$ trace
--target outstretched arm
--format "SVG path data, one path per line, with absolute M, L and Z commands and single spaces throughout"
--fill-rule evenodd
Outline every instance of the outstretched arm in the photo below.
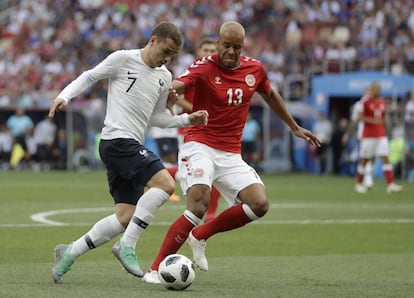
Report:
M 56 112 L 63 109 L 67 104 L 67 101 L 64 99 L 58 97 L 53 100 L 49 110 L 48 116 L 51 118 L 53 118 Z
M 202 110 L 196 111 L 190 114 L 172 115 L 169 109 L 164 110 L 166 111 L 160 112 L 154 112 L 151 117 L 150 121 L 150 125 L 163 128 L 178 127 L 183 127 L 191 125 L 201 125 L 201 124 L 206 126 L 208 123 L 208 113 L 206 110 Z
M 68 103 L 71 99 L 77 96 L 86 90 L 100 80 L 108 78 L 117 72 L 119 66 L 127 57 L 124 51 L 118 51 L 111 54 L 92 69 L 85 71 L 63 89 L 53 101 L 50 107 L 48 116 L 53 118 L 56 112 L 63 109 Z
M 259 93 L 268 105 L 269 105 L 273 112 L 277 114 L 290 128 L 293 134 L 308 141 L 311 144 L 319 147 L 321 145 L 321 141 L 311 132 L 309 130 L 305 129 L 298 125 L 291 115 L 287 109 L 286 105 L 279 93 L 272 88 L 266 93 Z

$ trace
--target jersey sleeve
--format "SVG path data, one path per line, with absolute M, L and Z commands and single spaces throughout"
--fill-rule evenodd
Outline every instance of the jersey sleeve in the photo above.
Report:
M 260 62 L 260 70 L 259 75 L 260 73 L 260 79 L 257 90 L 260 93 L 268 93 L 271 87 L 270 82 L 268 78 L 267 73 L 262 64 Z
M 121 65 L 127 57 L 125 51 L 117 51 L 111 54 L 95 67 L 91 69 L 84 72 L 73 81 L 64 88 L 57 97 L 66 100 L 66 102 L 79 95 L 98 81 L 104 79 L 114 76 L 117 72 L 119 68 L 119 65 Z
M 177 77 L 176 80 L 180 81 L 184 83 L 186 87 L 186 90 L 194 87 L 199 78 L 202 77 L 203 73 L 205 73 L 209 62 L 207 57 L 203 57 L 198 59 L 197 59 L 187 68 L 185 72 Z
M 172 115 L 170 111 L 169 110 L 165 110 L 161 112 L 156 112 L 152 114 L 150 121 L 150 125 L 153 126 L 163 128 L 183 127 L 190 126 L 189 115 L 186 113 L 178 115 Z

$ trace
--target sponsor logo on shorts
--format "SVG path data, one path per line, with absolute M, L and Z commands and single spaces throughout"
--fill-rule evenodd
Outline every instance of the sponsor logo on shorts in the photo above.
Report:
M 147 150 L 140 150 L 139 153 L 141 155 L 144 157 L 148 157 L 149 155 Z

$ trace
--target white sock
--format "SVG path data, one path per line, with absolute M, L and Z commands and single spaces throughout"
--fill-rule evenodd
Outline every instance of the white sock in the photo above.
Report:
M 194 226 L 198 226 L 200 224 L 201 220 L 201 219 L 196 216 L 191 212 L 189 210 L 185 210 L 184 213 L 184 215 L 188 221 L 190 221 Z
M 242 204 L 243 211 L 244 211 L 249 218 L 249 219 L 253 221 L 258 219 L 259 218 L 251 209 L 247 204 Z
M 128 226 L 123 235 L 122 238 L 123 243 L 127 246 L 131 246 L 135 247 L 139 237 L 147 227 L 149 225 L 158 209 L 162 206 L 164 202 L 168 200 L 169 194 L 163 190 L 159 188 L 152 187 L 139 198 L 134 214 Z
M 366 165 L 365 164 L 364 175 L 370 178 L 372 178 L 373 166 L 371 161 L 368 161 Z
M 101 245 L 109 241 L 125 230 L 123 226 L 119 222 L 115 214 L 112 214 L 100 220 L 84 235 L 74 242 L 73 241 L 72 248 L 69 254 L 74 258 L 76 258 L 88 251 Z

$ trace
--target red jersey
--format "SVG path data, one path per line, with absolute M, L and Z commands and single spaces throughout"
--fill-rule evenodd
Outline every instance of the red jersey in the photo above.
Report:
M 237 153 L 241 153 L 241 146 L 242 132 L 249 110 L 250 102 L 253 95 L 256 91 L 266 93 L 270 90 L 270 84 L 265 70 L 262 64 L 257 60 L 244 56 L 240 56 L 240 66 L 235 69 L 228 69 L 224 68 L 220 65 L 217 53 L 198 59 L 189 67 L 185 73 L 176 79 L 186 84 L 186 88 L 194 88 L 193 103 L 193 111 L 202 110 L 207 110 L 209 114 L 208 125 L 206 126 L 201 125 L 189 127 L 184 140 L 186 142 L 194 141 L 202 143 L 216 149 L 228 152 Z
M 370 98 L 372 97 L 368 97 L 363 100 L 363 116 L 368 117 L 379 119 L 384 119 L 386 110 L 386 100 L 381 97 L 376 99 Z M 364 122 L 362 138 L 382 137 L 387 135 L 383 124 L 375 124 Z

